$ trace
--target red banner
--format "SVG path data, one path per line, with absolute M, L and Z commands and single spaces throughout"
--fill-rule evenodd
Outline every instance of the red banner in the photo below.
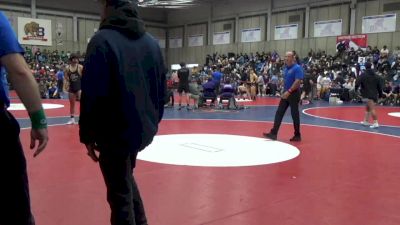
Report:
M 365 34 L 361 34 L 359 35 L 351 35 L 337 36 L 337 39 L 336 46 L 340 45 L 338 44 L 340 43 L 344 44 L 345 48 L 347 49 L 353 47 L 356 51 L 359 47 L 364 50 L 368 47 L 367 40 L 367 35 Z

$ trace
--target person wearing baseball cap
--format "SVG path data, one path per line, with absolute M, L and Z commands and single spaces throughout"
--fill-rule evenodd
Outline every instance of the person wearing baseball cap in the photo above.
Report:
M 150 35 L 146 33 L 144 23 L 139 17 L 135 4 L 130 1 L 122 0 L 99 0 L 102 7 L 100 28 L 93 37 L 87 47 L 82 80 L 82 89 L 81 110 L 79 123 L 80 129 L 80 140 L 86 147 L 88 156 L 94 161 L 99 163 L 107 188 L 107 197 L 111 210 L 111 225 L 148 225 L 143 203 L 138 187 L 132 174 L 135 167 L 137 154 L 151 143 L 158 130 L 158 125 L 162 118 L 163 114 L 166 90 L 166 69 L 158 42 Z

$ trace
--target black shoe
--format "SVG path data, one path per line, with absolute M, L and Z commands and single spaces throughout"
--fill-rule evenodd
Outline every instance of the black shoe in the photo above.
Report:
M 263 133 L 263 136 L 266 138 L 273 140 L 277 140 L 277 135 L 276 134 L 268 133 Z
M 293 136 L 290 140 L 290 141 L 295 142 L 300 142 L 301 140 L 301 136 L 298 136 L 297 135 Z

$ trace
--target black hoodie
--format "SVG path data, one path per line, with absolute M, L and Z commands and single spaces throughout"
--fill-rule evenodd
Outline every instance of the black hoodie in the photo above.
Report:
M 363 74 L 357 78 L 355 88 L 356 91 L 360 86 L 361 88 L 361 94 L 363 98 L 365 98 L 372 99 L 376 101 L 378 98 L 382 96 L 382 85 L 381 78 L 377 75 L 375 73 L 372 69 L 366 69 L 364 74 Z
M 82 92 L 80 122 L 80 139 L 83 144 L 96 143 L 102 151 L 114 151 L 134 153 L 143 149 L 150 144 L 158 129 L 158 125 L 163 115 L 165 88 L 165 78 L 166 70 L 158 43 L 152 36 L 145 32 L 143 21 L 138 16 L 136 9 L 132 4 L 124 2 L 107 8 L 107 18 L 100 24 L 100 29 L 91 40 L 87 48 L 87 52 L 82 79 Z

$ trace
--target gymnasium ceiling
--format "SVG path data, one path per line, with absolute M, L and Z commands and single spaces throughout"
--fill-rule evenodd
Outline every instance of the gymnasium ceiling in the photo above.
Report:
M 99 10 L 99 4 L 93 0 L 36 0 L 37 7 L 39 8 L 54 9 L 59 10 L 78 11 L 84 13 L 98 14 Z M 153 8 L 166 9 L 183 8 L 192 7 L 204 4 L 209 4 L 210 0 L 135 0 L 140 2 L 138 4 L 144 8 Z M 0 0 L 0 3 L 10 4 L 18 6 L 30 6 L 31 0 Z

